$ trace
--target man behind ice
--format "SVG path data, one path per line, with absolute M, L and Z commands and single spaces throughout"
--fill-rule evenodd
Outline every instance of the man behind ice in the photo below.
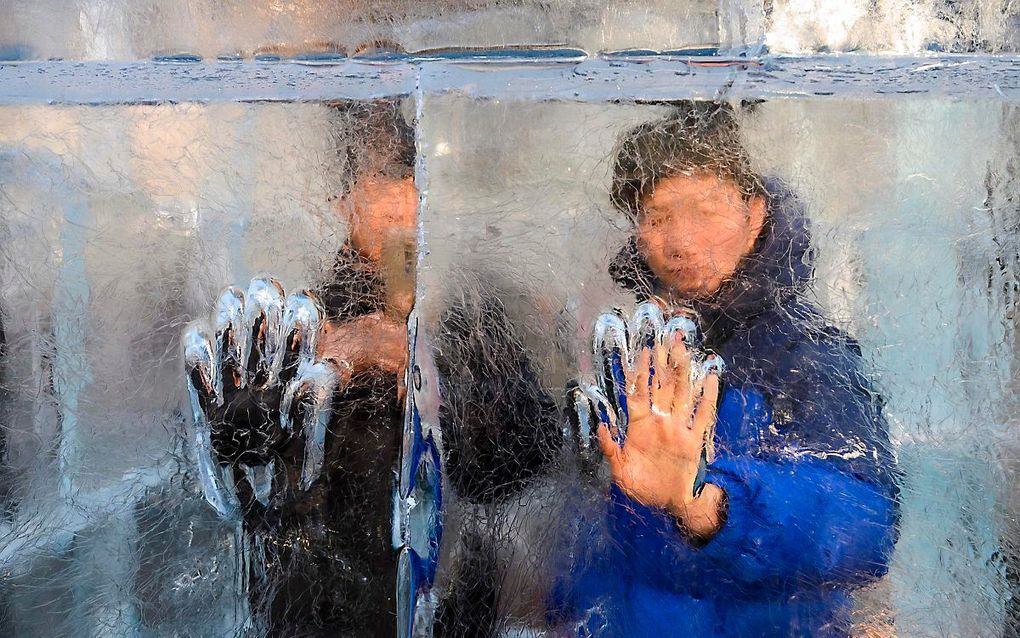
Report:
M 196 420 L 208 422 L 207 465 L 214 469 L 204 487 L 207 500 L 227 517 L 239 510 L 247 543 L 253 549 L 246 589 L 259 634 L 274 636 L 394 636 L 397 631 L 397 550 L 393 544 L 393 501 L 403 421 L 400 387 L 408 364 L 407 322 L 414 303 L 417 193 L 413 176 L 415 153 L 413 131 L 401 114 L 399 102 L 335 104 L 336 115 L 346 121 L 347 169 L 352 177 L 337 203 L 337 210 L 349 223 L 350 233 L 323 282 L 310 291 L 293 293 L 288 299 L 314 298 L 324 315 L 317 331 L 294 331 L 316 347 L 310 370 L 332 369 L 342 382 L 332 395 L 318 463 L 308 463 L 309 440 L 299 425 L 286 432 L 279 426 L 289 383 L 280 382 L 295 361 L 290 354 L 304 350 L 288 341 L 276 382 L 260 384 L 261 352 L 268 350 L 263 321 L 239 329 L 252 335 L 252 355 L 242 362 L 247 385 L 237 384 L 229 347 L 212 348 L 205 335 L 189 329 L 184 340 L 216 354 L 210 364 L 222 369 L 222 400 L 218 404 L 202 362 L 187 369 L 200 408 Z M 560 434 L 554 402 L 546 395 L 498 296 L 482 281 L 474 291 L 455 289 L 437 327 L 436 364 L 443 401 L 439 416 L 443 429 L 443 469 L 454 494 L 465 501 L 491 506 L 512 497 L 553 460 Z M 471 539 L 472 548 L 444 600 L 434 634 L 442 636 L 486 635 L 494 622 L 497 583 L 491 541 Z M 274 283 L 258 278 L 243 299 L 249 308 Z M 226 472 L 233 476 L 232 487 L 217 485 L 215 475 Z M 232 329 L 210 331 L 220 343 Z M 228 303 L 238 298 L 228 289 Z
M 740 143 L 733 109 L 724 104 L 702 102 L 681 104 L 670 117 L 631 130 L 618 149 L 612 191 L 613 203 L 634 222 L 634 236 L 609 267 L 612 276 L 642 300 L 657 296 L 669 307 L 692 308 L 699 316 L 706 344 L 728 363 L 724 383 L 714 374 L 691 387 L 691 355 L 681 340 L 646 349 L 627 373 L 629 425 L 623 445 L 604 424 L 597 434 L 613 479 L 605 524 L 584 526 L 551 598 L 550 619 L 569 634 L 588 636 L 845 636 L 850 632 L 851 589 L 884 575 L 896 537 L 897 487 L 882 403 L 859 370 L 861 354 L 856 342 L 829 324 L 805 296 L 813 274 L 806 219 L 796 201 L 778 183 L 755 176 Z M 715 426 L 717 457 L 699 480 L 703 436 Z

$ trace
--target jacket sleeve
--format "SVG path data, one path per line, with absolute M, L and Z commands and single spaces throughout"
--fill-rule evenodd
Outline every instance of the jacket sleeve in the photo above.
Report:
M 562 439 L 559 426 L 559 412 L 554 400 L 546 393 L 518 329 L 508 315 L 499 295 L 483 287 L 480 291 L 468 290 L 452 300 L 440 319 L 436 345 L 436 359 L 441 397 L 440 412 L 444 441 L 445 471 L 457 496 L 474 503 L 493 503 L 517 494 L 556 459 Z
M 720 532 L 700 548 L 687 540 L 671 515 L 639 505 L 614 488 L 610 500 L 610 528 L 634 566 L 635 577 L 672 589 L 693 591 L 736 585 L 758 595 L 781 594 L 810 583 L 853 585 L 884 575 L 896 537 L 897 510 L 895 473 L 880 399 L 869 388 L 858 368 L 859 352 L 850 339 L 830 329 L 810 336 L 785 337 L 768 351 L 784 353 L 761 364 L 773 367 L 769 376 L 752 374 L 741 386 L 727 388 L 719 410 L 719 458 L 710 466 L 707 479 L 727 492 L 727 517 Z

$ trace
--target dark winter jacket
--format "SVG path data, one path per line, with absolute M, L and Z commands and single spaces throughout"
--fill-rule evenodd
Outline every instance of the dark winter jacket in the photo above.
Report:
M 851 338 L 828 324 L 804 294 L 813 274 L 808 230 L 802 208 L 778 183 L 769 183 L 769 220 L 752 253 L 742 263 L 736 275 L 712 299 L 696 304 L 709 346 L 722 355 L 727 364 L 717 423 L 717 459 L 709 466 L 707 480 L 724 489 L 729 507 L 721 532 L 701 547 L 688 540 L 668 513 L 640 505 L 613 487 L 603 519 L 583 526 L 569 569 L 560 578 L 552 599 L 552 618 L 570 634 L 582 636 L 847 636 L 852 589 L 884 575 L 895 542 L 898 511 L 896 477 L 881 400 L 860 371 L 861 351 Z M 654 293 L 668 297 L 639 255 L 633 240 L 612 263 L 612 275 L 642 298 Z
M 397 551 L 393 543 L 393 499 L 403 423 L 394 374 L 371 370 L 359 375 L 334 399 L 323 475 L 301 499 L 274 512 L 258 512 L 261 541 L 266 547 L 267 574 L 252 574 L 250 595 L 258 605 L 268 606 L 272 635 L 394 636 L 396 632 Z M 553 459 L 560 437 L 556 405 L 544 392 L 497 294 L 484 288 L 476 291 L 448 290 L 448 307 L 432 334 L 442 402 L 440 413 L 444 439 L 444 473 L 458 498 L 477 503 L 493 503 L 515 493 Z M 342 322 L 384 310 L 385 283 L 373 264 L 345 245 L 339 253 L 329 278 L 317 291 L 331 321 Z M 458 627 L 479 625 L 482 621 L 466 618 L 473 613 L 487 620 L 495 608 L 476 609 L 478 600 L 494 597 L 493 574 L 463 574 L 471 592 L 457 592 L 457 613 L 449 613 L 436 635 L 467 635 Z

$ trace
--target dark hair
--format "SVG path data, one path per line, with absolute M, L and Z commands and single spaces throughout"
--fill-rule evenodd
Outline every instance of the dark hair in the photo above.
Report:
M 611 190 L 611 200 L 614 206 L 634 219 L 638 218 L 642 198 L 652 192 L 659 180 L 676 174 L 704 170 L 734 180 L 746 199 L 767 193 L 759 177 L 754 173 L 740 139 L 734 108 L 727 103 L 707 101 L 686 101 L 676 105 L 675 111 L 665 118 L 645 123 L 629 131 L 618 147 Z
M 348 102 L 331 104 L 339 123 L 337 150 L 342 168 L 350 181 L 343 185 L 342 192 L 348 191 L 352 182 L 365 175 L 381 175 L 401 179 L 413 176 L 416 154 L 414 130 L 404 117 L 402 100 L 389 99 L 370 102 Z

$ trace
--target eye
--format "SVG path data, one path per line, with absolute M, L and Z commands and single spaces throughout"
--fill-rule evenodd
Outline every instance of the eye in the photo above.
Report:
M 664 216 L 658 215 L 648 217 L 646 223 L 652 228 L 660 228 L 666 225 L 668 219 Z

